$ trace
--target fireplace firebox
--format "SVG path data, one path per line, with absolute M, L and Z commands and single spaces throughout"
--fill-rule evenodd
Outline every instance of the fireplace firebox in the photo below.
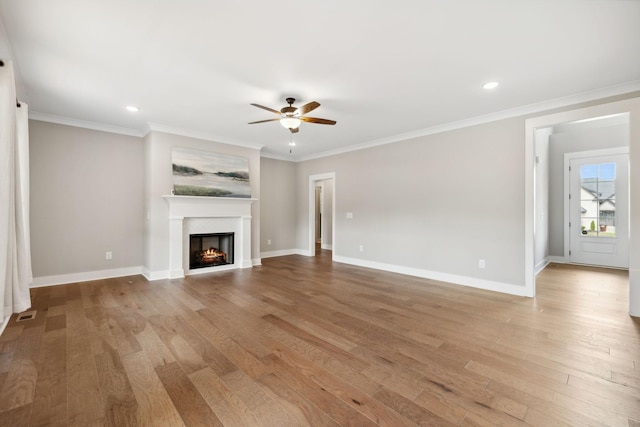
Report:
M 234 264 L 234 232 L 228 232 L 224 233 L 190 234 L 190 269 L 194 269 Z

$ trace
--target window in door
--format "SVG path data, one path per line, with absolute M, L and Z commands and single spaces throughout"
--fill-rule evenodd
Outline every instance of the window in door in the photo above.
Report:
M 580 201 L 581 209 L 581 227 L 580 232 L 583 236 L 598 237 L 616 237 L 616 206 L 615 202 L 616 188 L 615 184 L 616 174 L 616 162 L 610 163 L 588 164 L 580 166 L 580 173 L 581 197 Z

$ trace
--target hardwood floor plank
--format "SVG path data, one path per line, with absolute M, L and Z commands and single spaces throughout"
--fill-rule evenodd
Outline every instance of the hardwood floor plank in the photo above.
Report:
M 159 378 L 184 422 L 188 426 L 223 426 L 223 424 L 211 409 L 177 362 L 173 362 L 154 368 Z
M 537 426 L 558 425 L 582 426 L 595 425 L 599 426 L 604 424 L 585 415 L 571 408 L 566 408 L 544 399 L 541 399 L 533 395 L 511 387 L 496 381 L 491 381 L 487 388 L 499 396 L 506 396 L 519 403 L 527 406 L 527 410 L 524 419 L 527 423 Z
M 421 406 L 406 398 L 382 386 L 375 394 L 374 397 L 381 402 L 398 413 L 412 421 L 418 425 L 423 426 L 453 426 L 455 424 Z
M 153 328 L 164 344 L 171 352 L 173 356 L 180 366 L 187 375 L 193 372 L 198 371 L 208 366 L 201 355 L 190 345 L 184 337 L 178 334 L 173 325 L 180 321 L 172 316 L 164 316 L 160 315 L 151 317 L 149 320 Z
M 150 362 L 154 368 L 177 361 L 176 359 L 170 349 L 169 349 L 158 335 L 150 323 L 149 323 L 145 329 L 137 334 L 136 337 Z
M 179 318 L 170 318 L 171 323 L 170 327 L 174 330 L 177 335 L 183 338 L 187 343 L 202 359 L 205 363 L 209 365 L 217 375 L 221 376 L 229 372 L 236 371 L 237 367 L 209 341 L 205 339 L 193 328 L 186 322 Z
M 67 338 L 65 329 L 56 329 L 44 334 L 42 349 L 37 360 L 38 378 L 36 386 L 30 421 L 32 425 L 66 426 L 68 417 L 67 408 L 67 356 Z
M 15 357 L 12 361 L 7 377 L 4 380 L 2 389 L 0 392 L 0 412 L 8 411 L 22 406 L 29 405 L 33 402 L 38 375 L 37 367 L 35 363 L 31 358 L 23 357 Z
M 80 287 L 71 285 L 68 295 L 73 299 L 67 301 L 67 332 L 66 336 L 67 360 L 67 393 L 68 425 L 73 426 L 85 426 L 97 423 L 103 423 L 106 418 L 92 346 L 92 341 L 89 335 L 82 299 L 79 294 Z M 77 292 L 78 297 L 73 298 Z
M 143 352 L 128 354 L 122 357 L 122 362 L 137 402 L 138 406 L 138 420 L 141 425 L 177 426 L 184 426 L 184 423 L 162 383 L 158 377 L 147 355 Z
M 288 364 L 280 358 L 274 355 L 270 355 L 265 359 L 276 375 L 293 389 L 313 403 L 320 409 L 342 426 L 372 426 L 377 424 L 333 394 L 323 387 L 320 386 L 293 366 Z
M 208 367 L 189 375 L 190 379 L 216 414 L 224 424 L 230 426 L 249 427 L 262 425 L 249 409 L 230 389 L 211 368 Z
M 294 336 L 310 344 L 325 353 L 330 357 L 335 359 L 354 369 L 359 371 L 367 368 L 369 364 L 357 358 L 352 354 L 339 348 L 334 346 L 323 339 L 313 335 L 283 320 L 276 316 L 270 314 L 262 317 L 264 319 L 281 329 Z
M 225 355 L 228 360 L 252 378 L 256 379 L 269 372 L 264 364 L 256 358 L 253 354 L 246 350 L 230 336 L 224 333 L 219 329 L 213 325 L 203 317 L 186 320 L 190 325 L 196 329 L 223 354 Z
M 32 411 L 31 404 L 24 405 L 14 408 L 7 411 L 0 412 L 0 425 L 4 426 L 19 427 L 26 427 L 31 425 L 29 422 L 30 415 Z
M 299 414 L 291 413 L 278 403 L 271 394 L 267 392 L 266 388 L 259 383 L 254 381 L 241 371 L 237 370 L 222 377 L 224 383 L 252 412 L 264 427 L 275 427 L 287 425 L 299 425 L 299 419 L 295 416 Z
M 350 381 L 348 382 L 316 365 L 311 360 L 305 360 L 302 356 L 286 346 L 283 345 L 278 347 L 277 356 L 287 361 L 302 369 L 302 373 L 307 376 L 320 387 L 342 400 L 345 403 L 380 425 L 398 426 L 405 425 L 414 425 L 414 423 L 380 402 L 367 392 L 363 391 Z M 376 392 L 380 390 L 380 386 L 375 386 Z
M 273 395 L 277 395 L 280 398 L 279 403 L 283 406 L 287 407 L 289 411 L 293 413 L 299 421 L 299 425 L 307 425 L 311 427 L 319 426 L 334 427 L 338 427 L 339 424 L 305 398 L 297 393 L 277 377 L 273 374 L 268 374 L 259 379 L 259 382 L 269 388 Z
M 139 421 L 137 417 L 138 409 L 138 404 L 127 375 L 122 364 L 119 353 L 115 349 L 111 349 L 95 356 L 96 361 L 96 365 L 105 412 L 107 424 L 113 426 L 134 426 L 139 425 Z

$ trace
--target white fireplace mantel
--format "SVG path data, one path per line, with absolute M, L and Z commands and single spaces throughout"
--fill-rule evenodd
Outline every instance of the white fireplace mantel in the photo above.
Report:
M 184 196 L 167 195 L 163 197 L 169 206 L 169 278 L 183 278 L 188 268 L 188 256 L 186 256 L 187 239 L 185 237 L 185 221 L 194 221 L 200 219 L 213 219 L 218 218 L 225 221 L 233 218 L 236 222 L 235 228 L 238 232 L 235 237 L 235 259 L 233 268 L 247 268 L 252 266 L 251 253 L 251 204 L 258 199 L 250 198 L 231 198 Z

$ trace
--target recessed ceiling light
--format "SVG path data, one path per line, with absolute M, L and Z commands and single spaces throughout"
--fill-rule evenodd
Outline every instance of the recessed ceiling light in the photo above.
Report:
M 491 81 L 493 82 L 488 82 L 483 85 L 483 88 L 486 90 L 490 90 L 495 88 L 500 85 L 499 84 L 497 81 Z
M 131 112 L 139 112 L 140 110 L 140 108 L 136 106 L 132 105 L 129 105 L 125 107 L 126 109 L 127 110 Z

